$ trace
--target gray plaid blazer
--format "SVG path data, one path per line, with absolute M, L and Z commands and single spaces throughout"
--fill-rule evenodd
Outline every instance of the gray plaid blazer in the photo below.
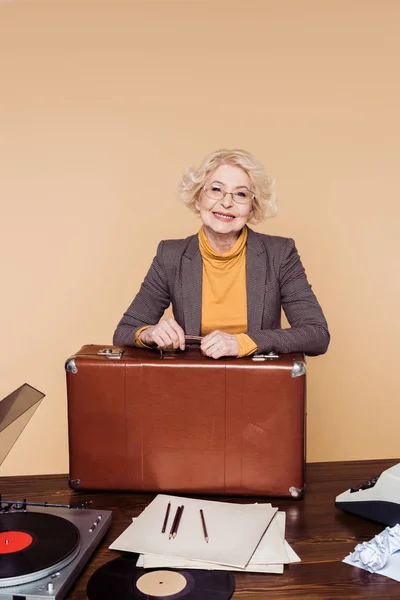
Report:
M 293 240 L 288 238 L 260 234 L 249 229 L 246 253 L 246 271 L 248 335 L 257 345 L 260 352 L 274 351 L 281 353 L 300 351 L 310 355 L 323 354 L 327 349 L 330 337 L 325 317 L 308 281 Z M 121 319 L 114 334 L 113 344 L 134 346 L 135 334 L 140 327 L 157 323 L 168 306 L 172 303 L 174 317 L 188 335 L 200 335 L 201 325 L 202 279 L 202 260 L 197 234 L 184 239 L 160 241 L 157 253 L 137 295 Z M 281 329 L 281 308 L 285 313 L 291 328 Z

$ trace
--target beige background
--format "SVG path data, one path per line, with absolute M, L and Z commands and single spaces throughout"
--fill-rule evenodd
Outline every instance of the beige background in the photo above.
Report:
M 1 323 L 0 398 L 26 381 L 47 393 L 44 400 L 0 470 L 3 475 L 68 471 L 66 403 L 64 360 L 84 343 L 110 343 L 115 325 L 139 287 L 160 239 L 186 236 L 198 230 L 199 220 L 175 199 L 176 183 L 182 171 L 214 149 L 238 147 L 252 151 L 276 178 L 280 204 L 279 216 L 258 226 L 257 231 L 294 237 L 310 280 L 329 321 L 332 339 L 328 355 L 309 360 L 308 397 L 308 461 L 399 457 L 398 309 L 400 296 L 398 235 L 399 205 L 399 39 L 400 3 L 396 0 L 271 0 L 239 2 L 161 1 L 22 1 L 0 2 L 0 71 Z

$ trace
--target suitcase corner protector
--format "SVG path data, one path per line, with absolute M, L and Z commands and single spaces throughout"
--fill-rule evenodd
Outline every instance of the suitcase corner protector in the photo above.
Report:
M 305 361 L 301 361 L 295 360 L 293 364 L 293 367 L 291 373 L 291 377 L 293 378 L 306 375 L 307 370 L 306 363 Z
M 289 492 L 292 498 L 298 500 L 299 500 L 303 499 L 305 492 L 306 485 L 304 485 L 303 488 L 298 488 L 294 486 L 292 486 L 289 488 Z
M 74 479 L 68 478 L 68 484 L 71 489 L 75 490 L 79 490 L 81 485 L 81 480 L 79 479 Z
M 78 369 L 75 362 L 75 357 L 71 357 L 73 358 L 69 358 L 65 363 L 65 371 L 75 374 L 78 372 Z

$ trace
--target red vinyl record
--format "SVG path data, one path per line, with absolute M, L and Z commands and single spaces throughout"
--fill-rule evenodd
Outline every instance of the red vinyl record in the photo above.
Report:
M 132 553 L 118 558 L 107 563 L 98 569 L 89 580 L 87 588 L 87 597 L 91 600 L 110 600 L 114 599 L 123 600 L 228 600 L 233 594 L 235 587 L 234 578 L 231 572 L 227 571 L 187 569 L 146 569 L 135 566 L 139 555 Z

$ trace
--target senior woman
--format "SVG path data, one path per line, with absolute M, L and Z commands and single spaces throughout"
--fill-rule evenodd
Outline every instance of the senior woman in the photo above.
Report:
M 320 306 L 307 280 L 305 272 L 292 239 L 256 233 L 246 225 L 275 214 L 276 206 L 273 182 L 267 176 L 262 165 L 249 153 L 242 150 L 220 150 L 207 156 L 199 167 L 190 169 L 181 177 L 180 194 L 184 202 L 200 216 L 202 223 L 199 233 L 184 239 L 161 241 L 157 253 L 138 293 L 118 324 L 113 340 L 115 345 L 147 347 L 157 346 L 163 349 L 185 349 L 185 335 L 202 335 L 201 350 L 206 356 L 217 359 L 223 356 L 242 357 L 258 351 L 283 353 L 300 351 L 310 355 L 323 354 L 327 349 L 330 340 L 327 324 Z M 162 319 L 162 314 L 171 302 L 174 318 Z M 283 309 L 291 327 L 281 329 L 281 308 Z

